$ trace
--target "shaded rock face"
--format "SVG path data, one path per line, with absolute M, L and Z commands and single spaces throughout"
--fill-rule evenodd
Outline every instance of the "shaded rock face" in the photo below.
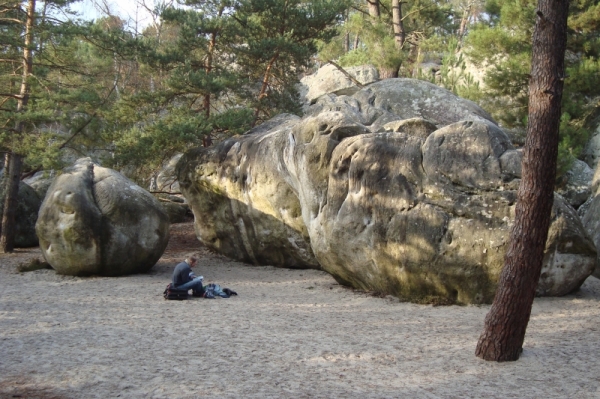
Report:
M 594 193 L 578 210 L 579 215 L 582 219 L 582 222 L 586 230 L 597 248 L 600 246 L 600 167 L 596 165 L 595 173 L 592 180 L 592 189 Z M 597 267 L 593 274 L 595 277 L 600 278 L 600 267 Z M 599 256 L 599 263 L 600 261 L 600 254 Z
M 15 231 L 14 246 L 20 248 L 33 247 L 38 245 L 38 238 L 35 230 L 35 226 L 39 211 L 42 201 L 34 189 L 24 182 L 20 182 L 17 200 L 17 207 L 15 217 Z M 0 219 L 4 208 L 5 193 L 3 189 L 0 195 Z M 4 188 L 3 183 L 1 188 Z
M 26 183 L 33 188 L 41 199 L 42 201 L 45 197 L 46 193 L 48 189 L 52 183 L 55 174 L 53 170 L 49 171 L 41 171 L 34 174 L 33 176 L 23 180 Z
M 560 194 L 574 207 L 577 208 L 589 199 L 592 193 L 592 184 L 594 172 L 586 163 L 580 160 L 575 160 L 569 171 L 566 172 L 563 178 L 564 180 L 556 190 Z
M 600 119 L 597 119 L 592 123 L 596 125 L 591 135 L 589 140 L 586 144 L 582 152 L 583 160 L 595 171 L 597 166 L 600 158 Z
M 156 187 L 150 187 L 156 191 L 174 193 L 179 193 L 180 190 L 176 175 L 175 174 L 175 167 L 180 158 L 181 158 L 182 154 L 177 154 L 165 163 L 162 168 L 159 172 L 156 178 Z
M 390 78 L 350 96 L 320 98 L 304 119 L 287 115 L 268 128 L 228 140 L 213 148 L 192 150 L 183 156 L 177 167 L 181 187 L 195 216 L 197 235 L 204 244 L 228 256 L 248 262 L 287 267 L 321 267 L 343 284 L 417 301 L 437 296 L 460 304 L 492 302 L 513 222 L 519 170 L 513 159 L 519 156 L 506 135 L 476 106 L 426 82 Z M 560 195 L 556 195 L 538 295 L 563 295 L 579 287 L 596 267 L 596 250 L 575 212 Z M 388 124 L 419 117 L 420 123 Z M 431 123 L 438 128 L 431 133 Z
M 188 205 L 184 203 L 164 201 L 160 201 L 160 203 L 168 217 L 171 224 L 174 224 L 186 222 L 188 219 L 188 214 L 191 214 L 190 210 Z
M 169 240 L 169 219 L 158 201 L 150 194 L 117 172 L 94 164 L 88 157 L 79 160 L 55 179 L 48 192 L 40 210 L 36 228 L 42 252 L 47 262 L 60 274 L 84 276 L 89 275 L 116 276 L 149 271 L 158 260 L 164 251 Z

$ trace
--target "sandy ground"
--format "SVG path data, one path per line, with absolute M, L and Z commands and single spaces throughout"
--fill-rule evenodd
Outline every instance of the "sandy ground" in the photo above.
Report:
M 75 278 L 56 275 L 51 269 L 18 274 L 16 264 L 41 255 L 37 248 L 0 256 L 0 398 L 422 398 L 600 398 L 600 280 L 590 277 L 578 293 L 560 298 L 542 298 L 535 301 L 521 360 L 510 363 L 483 362 L 472 354 L 489 306 L 438 307 L 401 303 L 391 297 L 381 298 L 343 288 L 324 272 L 248 266 L 211 253 L 200 247 L 189 223 L 172 226 L 172 239 L 165 254 L 149 274 L 117 278 Z M 205 282 L 215 282 L 239 292 L 239 297 L 166 302 L 161 295 L 176 262 L 193 250 L 202 255 L 196 272 L 205 276 Z

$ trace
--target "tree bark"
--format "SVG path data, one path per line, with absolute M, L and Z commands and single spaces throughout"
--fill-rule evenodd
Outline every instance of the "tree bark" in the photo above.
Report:
M 547 238 L 553 200 L 553 191 L 555 178 L 564 74 L 564 55 L 565 51 L 568 8 L 569 0 L 539 0 L 533 40 L 532 65 L 529 87 L 529 119 L 522 163 L 522 178 L 517 195 L 516 216 L 498 288 L 491 308 L 485 319 L 485 326 L 476 348 L 475 355 L 485 360 L 512 361 L 519 359 L 542 266 L 543 255 Z
M 13 252 L 16 232 L 16 211 L 18 200 L 18 191 L 20 180 L 20 174 L 22 162 L 22 158 L 19 154 L 13 153 L 8 154 L 9 162 L 8 170 L 4 170 L 8 175 L 6 180 L 7 190 L 4 205 L 4 209 L 2 217 L 2 230 L 0 234 L 0 252 L 5 253 Z
M 394 37 L 396 48 L 399 52 L 402 48 L 406 40 L 406 34 L 403 23 L 402 10 L 402 4 L 404 3 L 399 0 L 392 0 L 392 22 L 394 33 Z
M 344 35 L 343 46 L 344 44 L 344 53 L 348 53 L 350 50 L 350 33 L 348 32 L 347 31 Z
M 207 54 L 205 62 L 205 71 L 207 75 L 211 73 L 213 65 L 212 66 L 213 61 L 213 57 L 215 49 L 218 32 L 215 31 L 211 33 Z M 205 113 L 205 117 L 208 119 L 210 116 L 211 96 L 210 92 L 203 95 L 203 108 Z
M 279 53 L 275 53 L 275 54 L 270 60 L 263 76 L 262 84 L 260 92 L 257 98 L 259 103 L 263 98 L 267 96 L 267 91 L 269 83 L 271 76 L 271 70 L 274 64 L 279 57 Z M 260 105 L 258 103 L 254 114 L 254 118 L 251 126 L 254 127 L 258 120 L 260 112 Z
M 380 17 L 380 13 L 379 0 L 367 0 L 369 14 L 371 17 L 379 19 Z
M 457 51 L 462 47 L 462 43 L 465 35 L 466 33 L 467 25 L 470 18 L 473 5 L 470 3 L 467 7 L 463 12 L 463 14 L 460 25 L 458 33 L 458 40 L 459 44 L 457 47 Z
M 16 226 L 15 216 L 16 212 L 18 191 L 22 164 L 22 156 L 14 152 L 8 154 L 9 160 L 9 168 L 8 172 L 10 177 L 5 180 L 6 184 L 6 194 L 2 218 L 2 228 L 0 234 L 0 252 L 6 253 L 14 251 L 14 242 Z M 32 61 L 33 31 L 35 20 L 35 10 L 36 0 L 28 0 L 27 13 L 25 27 L 25 39 L 23 49 L 23 68 L 20 92 L 19 98 L 17 104 L 17 113 L 24 111 L 27 105 L 29 97 L 29 78 L 32 73 L 33 62 Z M 17 122 L 15 135 L 20 135 L 23 130 L 23 122 Z

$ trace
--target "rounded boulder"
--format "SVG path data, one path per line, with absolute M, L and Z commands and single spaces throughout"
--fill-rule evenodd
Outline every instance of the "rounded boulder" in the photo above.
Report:
M 148 272 L 162 255 L 169 241 L 169 218 L 158 201 L 149 193 L 116 171 L 96 165 L 88 158 L 78 160 L 72 167 L 67 168 L 52 183 L 41 206 L 36 226 L 42 252 L 47 262 L 60 274 L 82 276 L 89 275 L 116 276 Z

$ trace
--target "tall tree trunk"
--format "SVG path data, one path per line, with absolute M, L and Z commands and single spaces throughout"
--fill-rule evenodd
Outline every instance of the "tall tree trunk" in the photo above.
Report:
M 503 361 L 513 361 L 519 359 L 542 266 L 543 255 L 550 222 L 556 167 L 564 73 L 564 55 L 565 51 L 568 8 L 569 0 L 538 0 L 537 20 L 533 37 L 532 67 L 529 88 L 529 119 L 522 163 L 522 178 L 517 195 L 516 218 L 494 302 L 485 319 L 485 327 L 476 348 L 476 356 L 486 360 Z
M 401 50 L 406 40 L 406 34 L 403 23 L 402 10 L 402 4 L 404 3 L 399 0 L 392 0 L 392 21 L 394 33 L 394 37 L 396 48 L 399 52 Z
M 379 0 L 367 0 L 369 14 L 371 17 L 379 19 L 380 17 L 380 11 Z
M 359 45 L 360 39 L 360 38 L 359 34 L 356 34 L 354 40 L 353 46 L 353 50 L 357 50 Z
M 2 230 L 0 234 L 0 252 L 5 253 L 13 252 L 16 232 L 16 213 L 18 192 L 20 180 L 20 174 L 22 163 L 22 159 L 21 155 L 14 153 L 7 154 L 9 161 L 8 170 L 4 171 L 8 174 L 5 181 L 7 189 L 4 204 L 4 208 L 2 218 Z
M 10 175 L 6 180 L 6 194 L 2 218 L 2 230 L 0 234 L 0 252 L 6 253 L 14 251 L 14 242 L 16 226 L 15 216 L 16 212 L 18 191 L 22 164 L 22 156 L 14 152 L 8 154 L 9 160 L 9 170 L 7 171 Z M 36 0 L 28 0 L 27 16 L 25 26 L 25 37 L 23 53 L 23 67 L 20 93 L 17 105 L 17 113 L 24 111 L 27 105 L 29 97 L 29 78 L 32 72 L 32 62 L 33 30 L 35 19 L 35 10 Z M 23 122 L 17 122 L 15 135 L 20 135 L 23 130 Z

